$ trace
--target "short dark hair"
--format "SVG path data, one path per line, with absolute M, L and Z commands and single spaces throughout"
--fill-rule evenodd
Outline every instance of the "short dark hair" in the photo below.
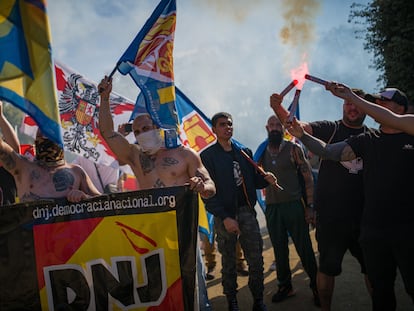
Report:
M 220 112 L 213 115 L 212 120 L 212 126 L 215 127 L 219 118 L 226 118 L 233 119 L 230 113 L 224 112 Z

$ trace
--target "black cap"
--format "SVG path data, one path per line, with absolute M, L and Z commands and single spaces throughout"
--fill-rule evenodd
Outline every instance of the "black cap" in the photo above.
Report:
M 375 103 L 375 99 L 377 99 L 385 101 L 392 101 L 398 104 L 407 108 L 409 102 L 407 97 L 404 92 L 401 91 L 395 88 L 386 88 L 378 94 L 366 94 L 364 98 L 367 100 Z

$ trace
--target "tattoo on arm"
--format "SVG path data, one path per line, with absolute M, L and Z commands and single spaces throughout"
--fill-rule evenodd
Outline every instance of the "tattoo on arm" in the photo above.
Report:
M 12 154 L 3 150 L 1 150 L 0 153 L 0 160 L 3 164 L 4 166 L 7 170 L 11 170 L 15 169 L 16 165 L 16 161 Z
M 118 137 L 122 137 L 123 136 L 119 133 L 114 131 L 106 138 L 109 139 L 113 139 Z
M 303 136 L 302 135 L 301 140 L 309 149 L 309 150 L 325 159 L 336 161 L 342 161 L 351 160 L 357 157 L 354 154 L 351 147 L 344 141 L 332 144 L 327 144 L 320 140 L 310 135 L 305 132 Z

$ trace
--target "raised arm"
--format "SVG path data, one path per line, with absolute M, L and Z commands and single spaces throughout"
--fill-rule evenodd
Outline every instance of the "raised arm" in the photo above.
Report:
M 9 122 L 5 117 L 3 113 L 3 104 L 1 100 L 0 103 L 0 127 L 3 134 L 3 138 L 6 143 L 16 152 L 19 153 L 20 146 L 19 145 L 19 141 L 17 135 L 12 126 Z
M 282 106 L 282 102 L 284 97 L 279 94 L 275 93 L 270 96 L 270 105 L 276 115 L 283 125 L 286 127 L 288 126 L 287 122 L 288 120 L 289 112 Z M 306 132 L 311 134 L 313 133 L 312 128 L 309 123 L 301 121 L 300 122 Z
M 362 98 L 357 95 L 346 85 L 334 82 L 327 83 L 326 89 L 330 91 L 334 95 L 338 97 L 352 101 L 353 104 L 358 107 L 362 110 L 369 115 L 379 123 L 386 125 L 395 129 L 403 131 L 410 135 L 414 135 L 414 115 L 412 114 L 399 115 L 379 105 L 370 102 Z
M 102 136 L 112 151 L 118 159 L 118 161 L 124 164 L 132 164 L 133 159 L 132 158 L 132 146 L 124 136 L 114 130 L 114 124 L 111 113 L 109 100 L 112 89 L 112 80 L 106 76 L 102 80 L 98 86 L 100 91 L 100 95 L 99 124 L 99 129 Z
M 328 144 L 316 138 L 305 132 L 302 126 L 297 122 L 295 117 L 292 123 L 288 130 L 291 134 L 301 140 L 304 145 L 312 152 L 320 156 L 321 158 L 334 161 L 345 161 L 352 160 L 356 158 L 356 156 L 351 147 L 344 141 L 332 144 Z

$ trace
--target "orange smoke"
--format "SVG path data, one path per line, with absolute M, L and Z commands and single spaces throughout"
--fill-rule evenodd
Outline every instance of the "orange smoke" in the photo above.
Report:
M 320 4 L 318 0 L 282 0 L 282 10 L 284 11 L 283 16 L 285 23 L 285 25 L 280 32 L 280 36 L 284 44 L 288 44 L 294 46 L 294 47 L 305 46 L 314 40 L 314 20 L 320 8 Z

